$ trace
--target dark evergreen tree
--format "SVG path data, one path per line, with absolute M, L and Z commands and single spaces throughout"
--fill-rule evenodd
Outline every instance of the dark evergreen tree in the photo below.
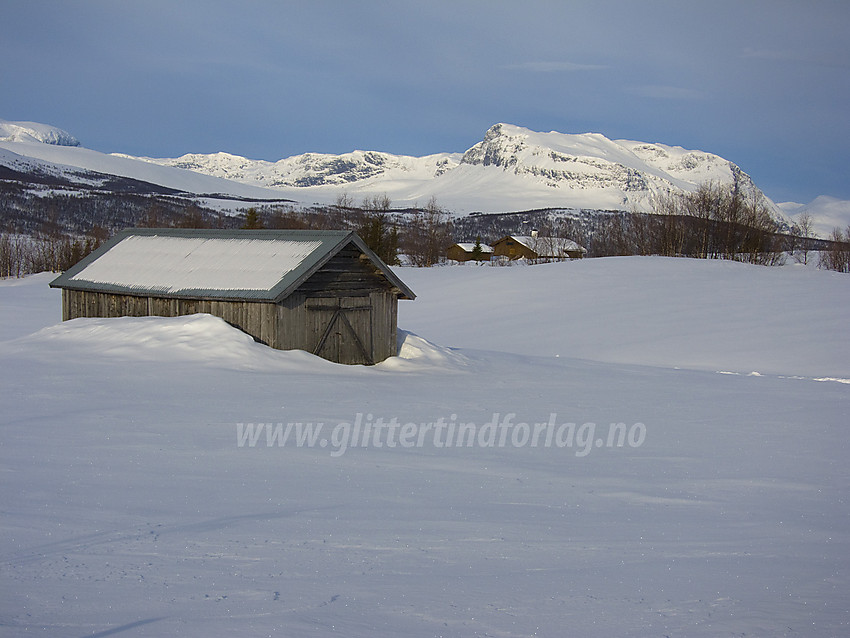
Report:
M 246 230 L 261 229 L 265 227 L 256 209 L 252 207 L 247 210 L 245 216 L 245 220 L 241 228 Z
M 471 252 L 472 259 L 476 261 L 482 261 L 484 253 L 482 247 L 481 243 L 480 236 L 477 236 L 475 243 Z

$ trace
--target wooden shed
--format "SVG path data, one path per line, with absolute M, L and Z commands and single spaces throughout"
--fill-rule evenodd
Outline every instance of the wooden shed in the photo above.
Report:
M 476 242 L 460 242 L 453 245 L 447 249 L 446 254 L 447 259 L 464 262 L 472 260 L 483 261 L 489 261 L 493 254 L 493 248 L 487 244 L 479 243 L 481 251 L 480 255 L 476 256 L 475 251 Z
M 581 258 L 588 252 L 585 248 L 570 239 L 553 237 L 545 237 L 534 234 L 530 236 L 508 235 L 493 243 L 494 255 L 517 259 L 521 258 L 547 261 L 554 260 L 577 259 Z
M 350 364 L 373 364 L 397 354 L 397 300 L 415 298 L 414 293 L 351 231 L 132 229 L 122 232 L 49 284 L 62 290 L 62 320 L 81 317 L 168 316 L 207 313 L 217 316 L 263 343 L 278 349 L 302 349 L 335 362 Z

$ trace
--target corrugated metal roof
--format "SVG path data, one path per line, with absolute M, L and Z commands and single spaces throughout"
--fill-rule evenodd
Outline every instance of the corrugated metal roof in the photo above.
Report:
M 354 233 L 343 231 L 283 231 L 269 230 L 247 231 L 170 229 L 132 229 L 119 234 L 51 283 L 51 287 L 135 295 L 190 298 L 239 299 L 276 302 L 286 297 L 344 247 L 352 243 L 368 257 L 402 297 L 412 299 L 416 297 Z
M 321 245 L 320 241 L 298 241 L 280 240 L 182 237 L 130 236 L 117 244 L 81 272 L 69 278 L 71 282 L 81 281 L 137 288 L 164 293 L 177 293 L 188 290 L 269 290 Z
M 475 242 L 458 242 L 456 245 L 465 251 L 470 252 L 474 250 L 475 246 Z M 481 243 L 480 247 L 483 253 L 493 253 L 493 248 L 486 244 Z

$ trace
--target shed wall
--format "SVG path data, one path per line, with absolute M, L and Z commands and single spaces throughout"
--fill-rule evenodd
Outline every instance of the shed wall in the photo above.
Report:
M 455 245 L 447 248 L 446 255 L 447 259 L 464 262 L 472 259 L 472 255 L 459 246 Z
M 530 249 L 526 246 L 515 240 L 510 238 L 497 241 L 493 245 L 494 255 L 499 256 L 505 256 L 511 259 L 525 258 L 528 259 L 535 259 L 538 257 L 537 253 Z
M 186 299 L 145 296 L 121 295 L 109 293 L 62 289 L 62 312 L 63 320 L 85 317 L 156 316 L 172 317 L 201 313 L 211 314 L 242 330 L 261 342 L 273 347 L 278 347 L 277 313 L 275 304 L 266 302 L 228 301 L 197 299 Z
M 350 290 L 343 294 L 330 294 L 328 290 L 297 292 L 277 304 L 266 302 L 203 300 L 136 296 L 62 289 L 62 320 L 84 317 L 157 316 L 173 317 L 199 313 L 206 313 L 219 317 L 265 344 L 278 349 L 302 349 L 340 363 L 376 363 L 397 354 L 397 296 L 389 290 Z M 331 337 L 320 351 L 316 350 L 334 314 L 333 309 L 326 312 L 307 310 L 311 303 L 326 307 L 339 306 L 346 319 L 335 319 L 338 325 L 331 326 Z M 358 336 L 352 337 L 350 329 Z M 367 350 L 363 355 L 361 346 Z

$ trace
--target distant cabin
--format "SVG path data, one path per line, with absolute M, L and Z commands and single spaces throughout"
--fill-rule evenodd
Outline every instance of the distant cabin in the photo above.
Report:
M 508 235 L 493 243 L 494 255 L 515 259 L 523 258 L 531 260 L 537 260 L 550 261 L 583 258 L 587 251 L 584 247 L 569 239 L 555 237 Z
M 453 245 L 447 249 L 446 254 L 447 259 L 463 262 L 476 259 L 475 252 L 475 242 L 460 242 Z M 481 250 L 481 254 L 477 259 L 479 261 L 489 261 L 493 254 L 494 250 L 491 246 L 481 243 L 480 246 Z
M 134 229 L 122 232 L 49 284 L 62 290 L 62 320 L 81 317 L 172 316 L 205 313 L 217 316 L 274 349 L 303 349 L 331 361 L 348 364 L 374 364 L 397 354 L 397 300 L 415 298 L 414 294 L 354 233 L 342 231 Z

